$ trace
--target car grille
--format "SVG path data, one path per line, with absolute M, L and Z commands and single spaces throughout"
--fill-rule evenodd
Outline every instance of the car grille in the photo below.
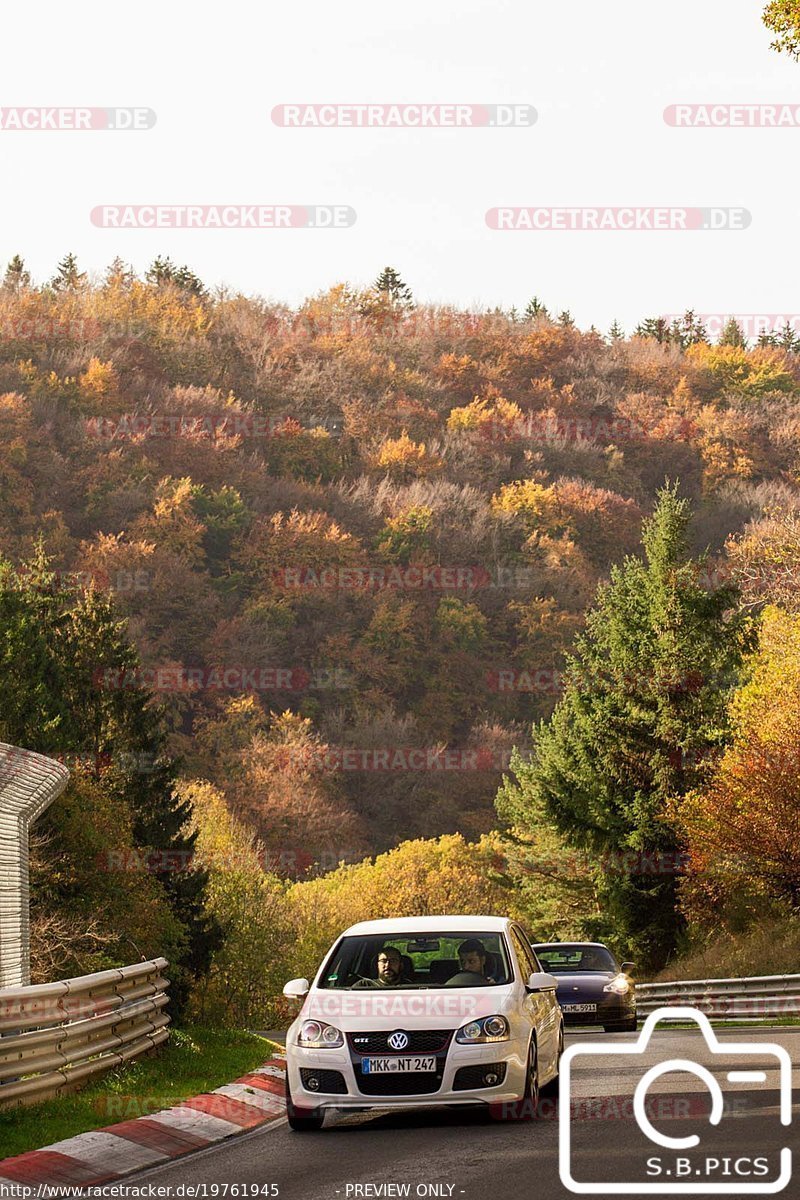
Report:
M 442 1072 L 438 1070 L 435 1074 L 426 1072 L 381 1074 L 377 1075 L 363 1075 L 359 1066 L 354 1068 L 357 1086 L 362 1094 L 386 1096 L 403 1095 L 421 1095 L 435 1093 L 441 1088 Z
M 348 1041 L 357 1087 L 362 1094 L 375 1096 L 424 1095 L 440 1091 L 448 1051 L 455 1030 L 405 1030 L 410 1042 L 401 1052 L 390 1047 L 388 1039 L 399 1027 L 385 1030 L 348 1033 Z M 436 1072 L 427 1072 L 364 1074 L 361 1069 L 361 1056 L 376 1055 L 395 1057 L 404 1057 L 412 1054 L 436 1055 Z
M 456 1072 L 453 1085 L 453 1090 L 473 1090 L 488 1087 L 496 1087 L 504 1082 L 506 1073 L 506 1062 L 499 1063 L 488 1063 L 472 1066 L 461 1067 Z M 485 1075 L 491 1071 L 498 1077 L 494 1083 L 488 1084 L 484 1081 Z
M 347 1094 L 347 1088 L 344 1077 L 341 1072 L 329 1069 L 315 1069 L 301 1068 L 300 1073 L 302 1084 L 307 1090 L 326 1094 Z M 309 1086 L 312 1080 L 317 1080 L 317 1086 Z
M 402 1051 L 397 1051 L 390 1047 L 388 1040 L 394 1029 L 347 1034 L 350 1049 L 361 1055 L 378 1053 L 384 1055 L 429 1053 L 445 1054 L 454 1032 L 453 1030 L 422 1030 L 406 1031 L 410 1044 Z

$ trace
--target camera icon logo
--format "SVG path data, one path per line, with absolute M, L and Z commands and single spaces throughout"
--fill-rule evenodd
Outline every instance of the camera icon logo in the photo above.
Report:
M 586 1195 L 642 1195 L 655 1194 L 734 1195 L 775 1194 L 785 1189 L 792 1176 L 792 1151 L 787 1145 L 769 1154 L 721 1156 L 703 1145 L 697 1132 L 681 1137 L 667 1135 L 654 1126 L 648 1092 L 652 1085 L 671 1072 L 689 1073 L 704 1086 L 703 1111 L 698 1117 L 713 1127 L 721 1126 L 725 1114 L 746 1098 L 737 1085 L 763 1086 L 767 1083 L 764 1059 L 777 1074 L 779 1124 L 789 1126 L 792 1120 L 791 1059 L 787 1049 L 776 1043 L 719 1041 L 706 1015 L 692 1007 L 667 1006 L 650 1013 L 636 1042 L 592 1042 L 570 1046 L 562 1056 L 559 1113 L 559 1168 L 562 1185 L 572 1193 Z M 707 1065 L 687 1057 L 662 1060 L 645 1069 L 632 1096 L 632 1113 L 636 1125 L 634 1159 L 641 1141 L 643 1152 L 641 1178 L 633 1181 L 575 1179 L 574 1113 L 581 1110 L 574 1094 L 574 1064 L 589 1067 L 597 1056 L 621 1060 L 620 1069 L 627 1073 L 636 1068 L 636 1059 L 649 1060 L 657 1055 L 658 1043 L 652 1041 L 655 1029 L 661 1021 L 694 1022 L 707 1043 L 702 1056 L 712 1060 L 717 1056 L 735 1060 L 738 1069 L 722 1069 L 721 1073 L 730 1086 L 724 1093 L 718 1077 Z M 667 1154 L 653 1155 L 653 1145 Z M 691 1108 L 684 1099 L 687 1116 Z

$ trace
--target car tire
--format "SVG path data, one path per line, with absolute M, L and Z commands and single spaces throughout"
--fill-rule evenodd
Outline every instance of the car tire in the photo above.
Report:
M 324 1113 L 318 1109 L 297 1108 L 294 1104 L 290 1092 L 287 1073 L 285 1094 L 286 1098 L 287 1119 L 290 1129 L 297 1132 L 308 1132 L 321 1130 L 324 1122 Z
M 564 1050 L 564 1024 L 562 1020 L 559 1035 L 557 1073 L 554 1078 L 540 1089 L 541 1095 L 550 1098 L 554 1098 L 558 1097 L 560 1089 L 560 1060 Z
M 539 1073 L 538 1068 L 538 1055 L 536 1043 L 532 1038 L 529 1053 L 526 1086 L 520 1113 L 518 1119 L 522 1121 L 530 1121 L 537 1118 L 540 1098 Z
M 498 1102 L 492 1102 L 489 1107 L 490 1114 L 493 1119 L 506 1123 L 529 1122 L 537 1118 L 540 1095 L 538 1071 L 538 1062 L 535 1042 L 532 1038 L 529 1050 L 527 1065 L 524 1095 L 517 1100 Z
M 538 1064 L 538 1055 L 535 1040 L 532 1039 L 529 1051 L 524 1095 L 521 1100 L 509 1106 L 508 1119 L 515 1122 L 529 1122 L 535 1120 L 538 1114 L 540 1095 Z

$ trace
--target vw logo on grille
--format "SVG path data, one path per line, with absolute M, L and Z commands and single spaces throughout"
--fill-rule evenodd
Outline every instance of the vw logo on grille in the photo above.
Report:
M 398 1051 L 406 1049 L 409 1044 L 409 1037 L 404 1031 L 399 1030 L 392 1033 L 388 1039 L 388 1045 L 393 1049 Z

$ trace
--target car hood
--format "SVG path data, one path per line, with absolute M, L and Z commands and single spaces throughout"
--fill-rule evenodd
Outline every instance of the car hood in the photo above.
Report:
M 513 992 L 512 984 L 473 988 L 450 988 L 414 990 L 366 989 L 342 990 L 312 989 L 302 1007 L 299 1018 L 321 1020 L 347 1032 L 399 1029 L 456 1029 L 470 1021 L 496 1013 L 504 1013 L 510 1008 Z
M 601 995 L 609 982 L 617 976 L 613 972 L 581 972 L 572 974 L 560 974 L 555 977 L 559 980 L 557 993 L 560 1000 L 571 995 L 592 995 L 596 994 Z

